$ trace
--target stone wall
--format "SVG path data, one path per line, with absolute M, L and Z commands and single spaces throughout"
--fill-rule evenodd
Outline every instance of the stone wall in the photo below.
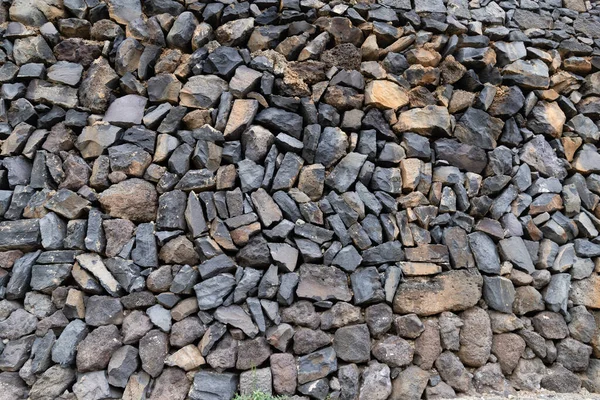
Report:
M 437 399 L 479 393 L 513 394 L 542 388 L 561 392 L 600 391 L 600 151 L 600 7 L 584 0 L 358 0 L 353 2 L 310 0 L 197 1 L 153 0 L 11 0 L 0 5 L 0 144 L 0 399 L 227 400 L 255 389 L 293 399 L 386 400 Z

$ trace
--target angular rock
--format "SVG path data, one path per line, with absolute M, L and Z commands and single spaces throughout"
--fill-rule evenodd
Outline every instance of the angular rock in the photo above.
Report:
M 444 272 L 432 278 L 409 278 L 401 284 L 393 302 L 394 313 L 415 313 L 421 316 L 433 315 L 445 311 L 460 311 L 465 310 L 475 305 L 481 296 L 482 278 L 480 274 L 461 270 Z

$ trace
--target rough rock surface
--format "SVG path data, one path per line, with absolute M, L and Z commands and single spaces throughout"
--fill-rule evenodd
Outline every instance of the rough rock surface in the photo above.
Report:
M 600 2 L 579 0 L 235 0 L 11 0 L 0 7 L 0 399 L 126 399 L 225 400 L 257 390 L 294 399 L 386 400 L 452 398 L 467 395 L 511 395 L 540 388 L 563 392 L 600 390 Z

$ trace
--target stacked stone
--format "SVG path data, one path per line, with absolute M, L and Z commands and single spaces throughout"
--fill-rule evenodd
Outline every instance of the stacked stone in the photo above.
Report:
M 166 399 L 221 400 L 258 390 L 295 399 L 366 400 L 444 398 L 477 393 L 511 394 L 543 388 L 559 392 L 600 391 L 600 129 L 600 7 L 584 0 L 379 0 L 375 1 L 265 0 L 242 1 L 108 0 L 15 0 L 0 7 L 0 144 L 0 399 Z

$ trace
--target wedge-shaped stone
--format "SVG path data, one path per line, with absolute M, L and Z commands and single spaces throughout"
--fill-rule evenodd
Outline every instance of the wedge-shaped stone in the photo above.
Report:
M 228 86 L 227 82 L 220 78 L 214 75 L 203 75 L 201 76 L 194 76 L 190 78 L 180 91 L 180 105 L 193 108 L 207 108 L 214 107 L 219 99 L 222 93 L 227 90 Z
M 82 268 L 88 271 L 95 276 L 106 291 L 113 296 L 118 296 L 121 290 L 121 286 L 108 270 L 99 255 L 92 253 L 85 254 L 77 255 L 76 259 Z
M 510 238 L 502 240 L 499 243 L 500 252 L 503 258 L 511 262 L 515 266 L 530 273 L 534 272 L 535 270 L 530 254 L 525 245 L 524 241 L 519 236 L 515 236 Z
M 361 168 L 368 156 L 353 152 L 348 154 L 338 163 L 325 180 L 326 184 L 341 193 L 345 192 L 353 185 L 357 178 Z

